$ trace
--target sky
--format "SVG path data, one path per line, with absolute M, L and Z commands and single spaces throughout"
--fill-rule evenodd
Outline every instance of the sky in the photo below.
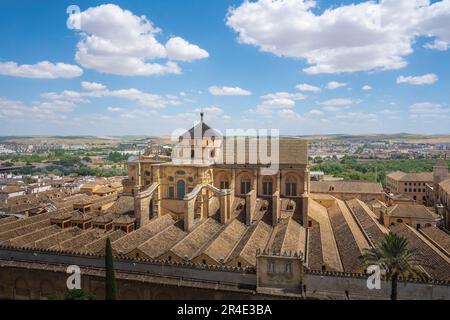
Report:
M 200 119 L 199 113 L 203 110 L 205 122 L 224 133 L 228 129 L 279 129 L 283 135 L 398 133 L 450 134 L 450 0 L 385 0 L 381 1 L 333 0 L 219 0 L 85 1 L 63 1 L 1 0 L 0 8 L 0 135 L 88 135 L 107 136 L 130 135 L 170 135 L 176 130 L 187 129 Z

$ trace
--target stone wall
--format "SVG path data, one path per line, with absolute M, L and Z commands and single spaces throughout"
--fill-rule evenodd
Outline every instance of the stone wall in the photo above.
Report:
M 328 273 L 305 273 L 303 284 L 303 295 L 310 298 L 329 299 L 389 299 L 390 295 L 390 283 L 385 281 L 381 281 L 381 290 L 369 290 L 367 287 L 367 277 L 360 275 L 347 275 L 338 273 L 334 274 Z M 428 284 L 412 282 L 398 282 L 398 298 L 412 300 L 450 300 L 450 284 L 442 281 Z
M 286 263 L 280 264 L 280 268 L 275 267 L 275 271 L 280 270 L 284 272 L 276 272 L 276 278 L 288 275 L 284 280 L 293 279 L 293 286 L 270 286 L 270 281 L 260 277 L 259 282 L 264 288 L 257 288 L 257 275 L 255 270 L 217 266 L 203 266 L 186 263 L 170 263 L 146 260 L 118 259 L 115 263 L 116 274 L 120 299 L 267 299 L 290 298 L 345 299 L 390 299 L 390 283 L 382 281 L 380 290 L 369 290 L 366 283 L 367 277 L 363 275 L 340 273 L 306 271 L 301 278 L 299 269 L 292 264 L 292 276 L 285 269 Z M 66 269 L 69 265 L 80 265 L 82 289 L 95 294 L 101 300 L 104 296 L 104 264 L 103 257 L 97 256 L 74 255 L 69 253 L 7 248 L 0 248 L 0 299 L 46 299 L 52 295 L 62 297 L 67 290 L 66 285 L 67 276 Z M 399 299 L 429 299 L 436 300 L 443 299 L 450 300 L 450 289 L 449 282 L 442 281 L 433 283 L 403 282 L 398 283 Z M 266 258 L 263 270 L 267 273 L 269 264 Z

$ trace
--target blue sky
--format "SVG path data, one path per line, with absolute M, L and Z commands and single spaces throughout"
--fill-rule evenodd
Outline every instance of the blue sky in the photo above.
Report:
M 118 135 L 135 134 L 168 135 L 178 128 L 189 128 L 198 118 L 199 109 L 204 108 L 206 122 L 221 130 L 243 128 L 277 128 L 284 134 L 300 135 L 344 133 L 449 133 L 450 122 L 449 87 L 450 0 L 435 1 L 419 0 L 349 1 L 263 0 L 249 2 L 196 0 L 182 1 L 76 1 L 81 13 L 72 16 L 80 19 L 80 27 L 76 30 L 67 28 L 67 8 L 73 1 L 1 1 L 0 6 L 0 32 L 3 40 L 0 49 L 0 135 Z

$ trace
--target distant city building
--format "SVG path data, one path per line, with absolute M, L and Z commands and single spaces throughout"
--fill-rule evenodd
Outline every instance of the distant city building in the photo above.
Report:
M 406 173 L 401 171 L 391 172 L 392 173 L 387 174 L 386 181 L 386 185 L 388 193 L 398 193 L 403 194 L 411 198 L 418 203 L 422 204 L 426 204 L 426 184 L 433 184 L 433 172 L 410 173 Z

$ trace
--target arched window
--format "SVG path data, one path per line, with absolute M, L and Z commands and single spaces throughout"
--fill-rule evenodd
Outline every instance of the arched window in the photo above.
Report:
M 185 195 L 185 181 L 183 180 L 178 180 L 177 185 L 177 195 L 178 199 L 183 199 Z
M 245 194 L 249 193 L 251 189 L 250 186 L 251 182 L 249 177 L 245 175 L 245 176 L 242 177 L 241 182 L 241 194 Z
M 291 176 L 288 176 L 285 183 L 285 195 L 288 196 L 296 196 L 297 194 L 297 183 L 295 178 Z
M 271 178 L 269 177 L 264 177 L 263 180 L 263 195 L 272 195 L 273 193 L 273 183 Z

